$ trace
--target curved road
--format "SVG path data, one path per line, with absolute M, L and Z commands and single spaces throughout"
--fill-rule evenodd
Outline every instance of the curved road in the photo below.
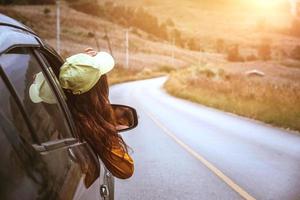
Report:
M 116 191 L 115 198 L 119 200 L 177 199 L 192 200 L 202 199 L 206 200 L 223 199 L 233 200 L 237 199 L 290 200 L 300 200 L 300 135 L 276 128 L 251 120 L 172 97 L 161 89 L 166 77 L 134 82 L 111 86 L 111 102 L 131 105 L 137 109 L 139 116 L 139 126 L 134 130 L 122 133 L 126 141 L 134 151 L 132 155 L 135 161 L 135 174 L 128 180 L 116 180 Z

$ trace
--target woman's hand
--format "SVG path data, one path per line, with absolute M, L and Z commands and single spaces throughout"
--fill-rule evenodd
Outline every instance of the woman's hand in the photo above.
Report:
M 98 51 L 97 53 L 93 48 L 89 47 L 85 49 L 84 52 L 85 53 L 91 56 L 93 56 L 97 55 Z

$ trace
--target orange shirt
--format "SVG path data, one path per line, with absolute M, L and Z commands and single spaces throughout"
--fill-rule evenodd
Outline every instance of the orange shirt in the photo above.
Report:
M 108 170 L 116 177 L 122 179 L 126 179 L 132 176 L 134 171 L 134 162 L 133 160 L 128 153 L 124 152 L 121 148 L 113 147 L 112 150 L 108 150 L 104 151 L 101 158 L 105 165 Z

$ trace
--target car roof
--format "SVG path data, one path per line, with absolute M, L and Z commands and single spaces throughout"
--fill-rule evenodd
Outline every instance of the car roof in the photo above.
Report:
M 23 46 L 40 46 L 39 40 L 38 40 L 37 36 L 32 30 L 21 23 L 9 17 L 2 14 L 0 14 L 0 55 L 8 50 L 13 47 L 22 45 Z
M 0 23 L 3 24 L 11 25 L 17 27 L 25 29 L 29 29 L 29 30 L 31 29 L 27 27 L 21 23 L 16 20 L 9 17 L 0 13 Z

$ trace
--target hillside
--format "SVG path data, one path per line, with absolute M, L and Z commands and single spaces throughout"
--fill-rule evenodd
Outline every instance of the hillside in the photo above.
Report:
M 240 0 L 217 0 L 211 1 L 181 0 L 175 1 L 167 0 L 163 1 L 153 0 L 130 0 L 126 1 L 120 0 L 115 0 L 115 4 L 123 4 L 128 6 L 141 7 L 156 15 L 162 20 L 171 18 L 175 23 L 184 33 L 197 38 L 198 43 L 207 51 L 213 50 L 216 40 L 220 38 L 229 44 L 236 43 L 246 47 L 252 46 L 258 43 L 261 37 L 270 37 L 275 45 L 284 45 L 287 50 L 296 43 L 300 45 L 300 40 L 281 34 L 279 30 L 286 29 L 291 26 L 292 19 L 289 10 L 288 0 L 281 3 L 275 4 L 270 3 L 271 7 L 263 3 L 258 3 L 254 4 L 253 2 L 260 2 L 257 0 L 246 1 Z M 273 2 L 266 0 L 265 2 Z M 281 2 L 281 0 L 274 0 L 277 1 Z
M 109 51 L 106 39 L 105 38 L 105 30 L 106 28 L 110 40 L 114 56 L 115 56 L 118 63 L 124 65 L 125 59 L 125 28 L 98 17 L 95 17 L 75 10 L 63 3 L 61 11 L 61 43 L 62 55 L 66 57 L 75 53 L 80 52 L 87 47 L 90 46 L 97 49 L 97 43 L 101 50 Z M 162 43 L 141 30 L 131 29 L 129 33 L 129 50 L 130 54 L 129 67 L 135 69 L 150 68 L 162 66 L 171 66 L 172 62 L 171 55 L 172 54 L 171 50 L 173 47 L 167 42 Z M 21 21 L 29 26 L 54 47 L 56 46 L 56 28 L 55 7 L 50 5 L 46 6 L 0 6 L 0 12 Z M 197 62 L 201 53 L 197 52 L 194 52 L 174 47 L 174 66 L 179 67 L 187 66 L 192 63 Z M 207 55 L 208 59 L 213 58 L 223 59 L 221 55 L 214 54 Z

